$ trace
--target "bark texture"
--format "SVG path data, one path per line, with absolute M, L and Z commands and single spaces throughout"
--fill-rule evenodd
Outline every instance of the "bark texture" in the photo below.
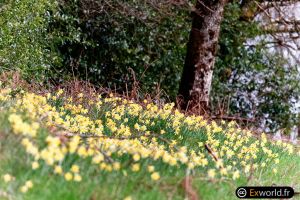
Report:
M 188 44 L 187 45 L 187 51 L 185 63 L 182 76 L 179 90 L 178 103 L 181 109 L 188 110 L 196 110 L 202 113 L 207 112 L 209 105 L 209 98 L 213 73 L 213 69 L 218 45 L 219 35 L 221 22 L 223 18 L 223 13 L 227 0 L 197 0 L 195 9 L 192 13 L 193 21 Z

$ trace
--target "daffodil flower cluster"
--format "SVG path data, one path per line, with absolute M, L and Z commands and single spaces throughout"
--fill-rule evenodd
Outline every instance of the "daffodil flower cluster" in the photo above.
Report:
M 202 116 L 187 116 L 175 109 L 173 103 L 160 106 L 145 100 L 141 103 L 111 95 L 104 98 L 95 94 L 92 99 L 80 94 L 75 98 L 64 95 L 64 91 L 60 90 L 55 94 L 40 95 L 27 92 L 20 93 L 14 99 L 9 95 L 10 89 L 3 89 L 0 93 L 0 102 L 11 101 L 9 121 L 14 134 L 21 136 L 21 144 L 32 159 L 32 170 L 37 170 L 42 165 L 48 165 L 53 169 L 53 173 L 61 176 L 67 181 L 80 181 L 84 178 L 80 171 L 80 163 L 85 160 L 100 170 L 109 172 L 121 170 L 129 170 L 136 173 L 145 168 L 152 180 L 157 181 L 162 177 L 159 171 L 159 165 L 167 165 L 174 168 L 184 167 L 189 170 L 197 170 L 205 174 L 210 178 L 223 177 L 235 179 L 239 178 L 241 174 L 249 174 L 254 170 L 261 169 L 267 166 L 272 167 L 276 173 L 276 166 L 280 161 L 277 151 L 285 151 L 291 154 L 294 150 L 292 145 L 281 142 L 271 144 L 263 133 L 260 140 L 255 139 L 250 131 L 240 129 L 235 122 L 226 123 L 205 120 Z M 33 184 L 27 183 L 21 190 L 25 193 Z M 72 157 L 81 159 L 74 159 L 71 167 L 66 161 Z

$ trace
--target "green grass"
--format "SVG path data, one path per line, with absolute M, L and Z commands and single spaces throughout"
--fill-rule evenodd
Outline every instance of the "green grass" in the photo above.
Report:
M 81 164 L 81 171 L 83 178 L 82 182 L 66 182 L 64 178 L 53 174 L 49 168 L 45 165 L 41 166 L 38 170 L 31 170 L 31 160 L 20 145 L 19 138 L 13 134 L 9 126 L 5 112 L 0 115 L 0 176 L 6 173 L 13 174 L 16 179 L 9 184 L 5 183 L 1 177 L 0 182 L 0 191 L 9 191 L 9 198 L 0 196 L 0 199 L 57 200 L 57 199 L 72 200 L 94 200 L 103 199 L 107 200 L 114 199 L 123 199 L 128 196 L 138 200 L 175 199 L 185 199 L 185 192 L 181 184 L 186 172 L 182 169 L 175 170 L 165 166 L 158 166 L 162 175 L 160 180 L 156 182 L 152 181 L 146 173 L 146 169 L 142 169 L 139 173 L 133 173 L 127 170 L 127 176 L 125 176 L 125 171 L 114 172 L 110 173 L 97 170 L 87 162 Z M 235 196 L 235 191 L 238 186 L 245 186 L 249 185 L 262 186 L 279 185 L 292 186 L 296 191 L 300 191 L 300 157 L 283 153 L 279 153 L 281 161 L 277 167 L 279 173 L 275 174 L 268 167 L 264 170 L 255 172 L 249 182 L 247 177 L 242 177 L 237 180 L 209 180 L 200 171 L 196 171 L 193 175 L 193 188 L 198 194 L 200 199 L 210 200 L 221 199 L 228 200 L 237 199 Z M 18 191 L 21 183 L 29 179 L 33 181 L 34 187 L 25 194 Z M 300 197 L 294 197 L 294 199 L 300 199 Z

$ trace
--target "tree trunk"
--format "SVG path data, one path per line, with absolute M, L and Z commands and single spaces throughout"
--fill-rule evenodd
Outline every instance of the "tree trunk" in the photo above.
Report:
M 202 114 L 208 111 L 209 105 L 209 98 L 213 73 L 213 69 L 218 45 L 219 35 L 221 22 L 223 18 L 223 11 L 226 4 L 227 0 L 197 0 L 195 9 L 192 13 L 193 18 L 189 41 L 187 45 L 187 53 L 179 90 L 178 103 L 181 109 L 194 111 L 195 109 Z

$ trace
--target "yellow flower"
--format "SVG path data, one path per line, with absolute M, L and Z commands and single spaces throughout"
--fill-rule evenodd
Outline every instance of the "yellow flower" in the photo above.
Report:
M 79 166 L 77 165 L 72 165 L 71 170 L 73 173 L 79 173 Z
M 33 185 L 32 181 L 28 180 L 29 181 L 26 181 L 25 185 L 28 189 L 33 187 Z
M 249 173 L 251 168 L 251 166 L 250 165 L 246 165 L 245 167 L 245 171 L 244 169 L 245 173 Z
M 228 173 L 227 174 L 227 169 L 225 168 L 221 168 L 220 170 L 220 174 L 223 175 L 227 175 Z
M 123 199 L 125 200 L 132 200 L 132 197 L 130 196 L 128 196 Z
M 135 161 L 139 161 L 140 159 L 140 155 L 138 154 L 134 154 L 133 157 L 134 162 Z
M 13 177 L 9 174 L 5 174 L 3 177 L 3 178 L 5 182 L 9 182 L 13 180 Z
M 122 167 L 121 166 L 119 162 L 115 162 L 114 164 L 113 162 L 113 168 L 114 170 L 118 170 Z
M 92 163 L 99 164 L 102 160 L 103 162 L 104 158 L 103 154 L 99 153 L 99 154 L 94 157 L 93 156 Z
M 159 180 L 160 178 L 160 176 L 158 172 L 155 172 L 151 174 L 151 179 L 155 181 Z
M 149 172 L 153 172 L 155 169 L 155 167 L 151 165 L 149 167 L 148 165 L 148 170 Z
M 75 174 L 74 177 L 74 181 L 79 182 L 83 179 L 82 178 L 79 174 Z
M 62 174 L 63 172 L 63 170 L 61 166 L 57 165 L 56 167 L 55 165 L 54 172 L 56 174 Z
M 35 160 L 32 164 L 32 169 L 34 170 L 38 168 L 39 167 L 39 163 L 36 161 Z
M 73 179 L 73 175 L 69 172 L 67 172 L 64 176 L 67 181 L 71 181 Z
M 208 172 L 208 177 L 210 178 L 214 178 L 216 174 L 215 169 L 209 169 Z
M 218 161 L 217 159 L 216 166 L 218 168 L 223 167 L 223 162 L 220 158 Z
M 233 174 L 232 178 L 234 179 L 232 180 L 238 179 L 240 177 L 240 173 L 237 169 Z
M 134 171 L 135 172 L 140 170 L 140 164 L 136 163 L 138 164 L 133 164 L 132 167 L 132 171 Z
M 59 95 L 63 94 L 64 91 L 61 89 L 59 89 L 57 93 L 57 96 L 61 96 Z
M 140 129 L 139 123 L 138 125 L 137 122 L 134 126 L 135 129 L 139 131 Z
M 20 190 L 22 193 L 26 193 L 28 190 L 28 186 L 27 188 L 25 184 L 24 186 L 21 187 Z
M 87 157 L 88 155 L 88 153 L 85 147 L 84 146 L 80 146 L 78 150 L 78 155 L 83 157 Z

